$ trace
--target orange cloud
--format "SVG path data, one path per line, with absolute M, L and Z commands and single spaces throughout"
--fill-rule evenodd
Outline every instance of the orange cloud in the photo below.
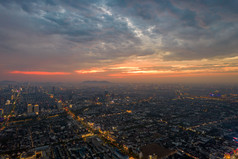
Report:
M 174 71 L 168 71 L 170 70 L 166 71 L 152 70 L 137 70 L 135 71 L 131 71 L 125 72 L 123 73 L 134 74 L 157 74 L 166 73 L 170 73 Z
M 117 70 L 125 70 L 123 69 L 128 70 L 140 70 L 139 67 L 134 67 L 124 66 L 121 66 L 117 67 L 113 67 L 108 69 Z
M 72 73 L 64 72 L 49 72 L 35 71 L 12 71 L 8 73 L 14 74 L 18 74 L 33 75 L 68 75 Z
M 178 71 L 174 71 L 168 70 L 168 71 L 150 70 L 140 70 L 136 71 L 120 72 L 118 73 L 108 74 L 109 77 L 118 78 L 126 78 L 138 76 L 141 76 L 149 78 L 162 77 L 188 77 L 205 76 L 214 76 L 231 75 L 238 75 L 238 73 L 237 72 L 233 73 L 229 72 L 220 72 L 212 70 L 211 71 L 207 70 L 197 70 L 189 71 L 191 70 Z M 146 73 L 146 77 L 145 75 Z
M 92 69 L 90 70 L 76 70 L 75 72 L 79 74 L 85 74 L 96 73 L 105 72 L 105 70 L 101 69 Z

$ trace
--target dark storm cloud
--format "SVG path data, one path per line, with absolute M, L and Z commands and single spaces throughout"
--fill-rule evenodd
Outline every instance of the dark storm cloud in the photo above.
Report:
M 129 0 L 66 0 L 14 0 L 10 1 L 4 0 L 0 0 L 0 50 L 1 58 L 0 62 L 4 64 L 6 69 L 41 69 L 60 70 L 68 71 L 80 68 L 104 64 L 99 62 L 105 60 L 111 61 L 122 60 L 132 55 L 141 56 L 154 54 L 157 52 L 162 54 L 164 60 L 186 60 L 195 59 L 227 57 L 237 55 L 238 45 L 238 20 L 237 1 L 228 0 L 192 1 L 161 0 L 159 1 Z M 170 52 L 170 54 L 163 55 L 164 52 Z
M 117 12 L 123 11 L 124 16 L 130 16 L 133 22 L 137 24 L 140 28 L 144 30 L 149 26 L 154 26 L 153 32 L 150 36 L 152 39 L 159 36 L 162 37 L 162 45 L 160 49 L 171 52 L 171 54 L 164 56 L 165 60 L 183 60 L 232 56 L 237 55 L 238 45 L 236 45 L 238 42 L 238 24 L 237 26 L 238 18 L 238 1 L 227 0 L 217 1 L 216 0 L 210 1 L 178 1 L 174 0 L 168 1 L 169 0 L 153 1 L 114 1 L 107 3 Z
M 103 4 L 99 1 L 71 1 L 64 2 L 66 1 L 0 1 L 1 13 L 0 36 L 1 40 L 0 44 L 1 48 L 0 48 L 3 59 L 11 59 L 13 54 L 22 62 L 19 66 L 13 65 L 9 65 L 9 69 L 24 68 L 29 68 L 31 64 L 40 67 L 54 68 L 63 58 L 65 64 L 68 64 L 68 70 L 71 70 L 81 66 L 77 63 L 89 63 L 93 61 L 104 59 L 117 58 L 122 56 L 126 56 L 142 52 L 134 47 L 140 43 L 140 40 L 134 36 L 133 32 L 129 29 L 127 23 L 119 20 L 103 10 Z M 41 64 L 51 60 L 52 63 L 48 62 L 43 66 Z M 30 58 L 39 60 L 31 62 Z M 61 62 L 58 66 L 61 67 Z
M 94 1 L 76 1 L 71 0 L 66 2 L 62 1 L 11 1 L 10 4 L 4 1 L 4 5 L 11 13 L 11 10 L 18 10 L 19 13 L 25 15 L 28 19 L 27 24 L 28 22 L 32 30 L 35 28 L 40 32 L 47 34 L 56 34 L 67 35 L 69 39 L 74 40 L 77 42 L 82 42 L 96 40 L 106 40 L 110 41 L 115 39 L 119 35 L 124 34 L 128 40 L 135 39 L 128 29 L 126 23 L 116 21 L 114 17 L 109 16 L 104 13 L 96 6 L 99 4 Z M 21 23 L 24 23 L 25 18 Z

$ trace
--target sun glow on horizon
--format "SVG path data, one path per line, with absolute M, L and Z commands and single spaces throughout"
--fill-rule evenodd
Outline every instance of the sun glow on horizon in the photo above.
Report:
M 76 70 L 75 72 L 79 74 L 86 74 L 97 73 L 101 73 L 106 71 L 102 69 L 92 69 L 90 70 Z
M 13 74 L 17 74 L 32 75 L 68 75 L 72 73 L 67 72 L 51 72 L 37 71 L 10 71 L 9 73 Z
M 32 75 L 70 75 L 65 77 L 69 80 L 74 80 L 78 78 L 87 80 L 88 79 L 95 79 L 114 80 L 118 79 L 127 80 L 132 80 L 143 79 L 148 81 L 153 80 L 160 78 L 169 78 L 173 79 L 177 77 L 180 78 L 202 77 L 203 78 L 212 77 L 216 78 L 220 77 L 224 78 L 228 76 L 234 78 L 238 76 L 238 66 L 234 63 L 237 63 L 237 58 L 230 58 L 227 63 L 227 58 L 224 60 L 215 59 L 199 60 L 175 61 L 165 61 L 156 59 L 153 55 L 142 58 L 139 62 L 137 57 L 132 57 L 120 62 L 116 64 L 111 63 L 107 65 L 102 65 L 98 67 L 85 67 L 85 69 L 75 69 L 71 71 L 67 72 L 63 72 L 35 71 L 13 71 L 7 72 L 11 74 Z

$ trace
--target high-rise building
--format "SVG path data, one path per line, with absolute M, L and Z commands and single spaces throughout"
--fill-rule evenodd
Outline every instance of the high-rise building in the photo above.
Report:
M 39 112 L 39 105 L 37 104 L 34 105 L 34 110 L 35 114 L 37 114 L 38 116 Z
M 27 107 L 27 113 L 29 114 L 33 112 L 33 109 L 32 104 L 28 104 Z
M 63 101 L 59 100 L 57 106 L 59 111 L 60 110 L 64 107 L 62 107 L 62 102 Z

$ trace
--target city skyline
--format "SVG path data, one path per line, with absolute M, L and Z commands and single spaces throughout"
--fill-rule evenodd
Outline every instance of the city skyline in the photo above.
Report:
M 88 80 L 106 80 L 114 82 L 173 82 L 206 83 L 237 83 L 238 75 L 238 24 L 237 1 L 226 0 L 220 1 L 213 0 L 209 1 L 177 1 L 173 0 L 163 1 L 114 1 L 102 0 L 80 1 L 72 0 L 67 2 L 59 0 L 29 1 L 8 1 L 0 0 L 0 75 L 0 80 L 29 81 L 72 82 Z
M 54 84 L 50 83 L 29 83 L 31 82 L 17 83 L 0 83 L 0 157 L 5 158 L 42 158 L 46 159 L 53 158 L 70 158 L 74 159 L 78 158 L 137 159 L 146 159 L 150 158 L 157 159 L 165 158 L 169 159 L 186 158 L 190 159 L 199 158 L 222 158 L 227 159 L 234 158 L 238 159 L 238 117 L 237 113 L 238 109 L 237 105 L 238 101 L 238 86 L 175 84 L 136 84 L 88 85 L 65 85 L 61 83 Z

